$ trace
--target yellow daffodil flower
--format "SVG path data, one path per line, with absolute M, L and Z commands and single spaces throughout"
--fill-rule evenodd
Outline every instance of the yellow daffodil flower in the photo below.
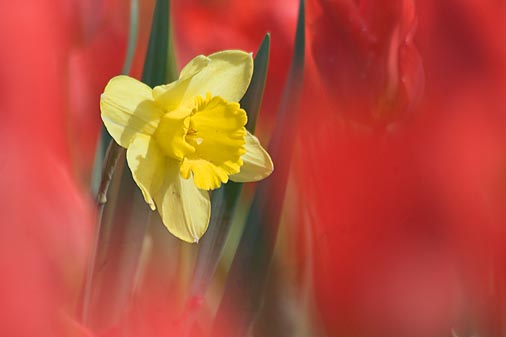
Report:
M 250 54 L 240 51 L 223 51 L 207 56 L 197 56 L 182 69 L 179 79 L 169 84 L 158 86 L 153 89 L 139 81 L 127 76 L 117 76 L 110 80 L 102 94 L 100 103 L 102 120 L 110 134 L 119 145 L 127 149 L 126 157 L 134 179 L 152 210 L 157 209 L 166 228 L 177 237 L 188 242 L 197 242 L 206 231 L 210 216 L 210 204 L 209 191 L 217 188 L 229 180 L 240 182 L 258 181 L 270 175 L 273 169 L 272 161 L 257 139 L 246 130 L 247 115 L 238 102 L 243 96 L 250 83 L 253 70 L 253 61 Z

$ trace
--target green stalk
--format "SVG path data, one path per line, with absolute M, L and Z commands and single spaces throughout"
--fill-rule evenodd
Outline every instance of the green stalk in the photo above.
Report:
M 110 183 L 114 173 L 119 158 L 124 155 L 124 150 L 115 143 L 107 132 L 104 127 L 102 127 L 96 154 L 94 167 L 92 175 L 92 192 L 96 193 L 97 197 L 97 226 L 94 239 L 85 282 L 81 312 L 82 323 L 87 324 L 89 319 L 89 309 L 91 298 L 92 284 L 99 243 L 104 206 L 107 201 L 107 195 Z M 130 0 L 130 7 L 129 31 L 125 61 L 122 70 L 122 74 L 128 74 L 130 71 L 137 44 L 138 18 L 138 0 Z M 106 151 L 105 144 L 109 144 Z M 103 171 L 101 175 L 97 172 Z M 103 162 L 99 159 L 104 158 Z
M 232 222 L 233 216 L 242 188 L 242 183 L 235 183 L 230 181 L 212 193 L 212 206 L 210 223 L 208 230 L 199 243 L 198 255 L 191 287 L 191 297 L 203 296 L 207 290 L 215 272 L 225 244 Z M 240 103 L 242 108 L 248 113 L 248 123 L 246 127 L 250 132 L 254 133 L 262 101 L 267 73 L 269 59 L 270 45 L 270 36 L 268 33 L 264 38 L 255 57 L 254 64 L 254 71 L 251 83 L 248 89 Z
M 230 334 L 236 336 L 246 336 L 250 334 L 262 305 L 265 286 L 276 240 L 288 177 L 293 148 L 293 143 L 303 77 L 305 42 L 305 29 L 304 0 L 301 0 L 299 10 L 294 50 L 289 76 L 284 90 L 273 133 L 268 149 L 276 168 L 271 177 L 259 183 L 250 209 L 246 220 L 245 229 L 242 236 L 226 281 L 225 290 L 215 321 L 213 336 L 219 337 L 220 326 L 230 326 Z M 230 313 L 234 313 L 234 325 L 227 324 Z
M 123 312 L 131 296 L 139 263 L 142 246 L 151 212 L 144 201 L 128 170 L 114 171 L 120 159 L 123 167 L 125 150 L 111 140 L 108 153 L 105 157 L 103 175 L 97 192 L 98 218 L 96 235 L 83 295 L 82 314 L 83 323 L 95 329 L 108 328 Z M 171 35 L 170 28 L 169 0 L 157 0 L 153 16 L 152 27 L 142 77 L 142 81 L 152 87 L 175 80 L 175 61 L 172 43 L 169 39 Z M 138 16 L 138 0 L 131 0 L 131 11 L 129 45 L 123 71 L 128 72 L 131 66 L 137 38 Z M 118 175 L 118 185 L 112 198 L 115 203 L 105 208 L 109 186 L 114 174 Z M 90 320 L 90 308 L 102 310 Z M 105 209 L 107 223 L 105 229 L 102 222 Z

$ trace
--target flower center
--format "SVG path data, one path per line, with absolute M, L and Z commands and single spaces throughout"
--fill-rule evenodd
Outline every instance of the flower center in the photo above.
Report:
M 221 184 L 228 181 L 228 176 L 239 172 L 243 163 L 241 157 L 245 152 L 245 143 L 247 115 L 245 111 L 241 109 L 238 103 L 225 101 L 222 97 L 207 94 L 205 98 L 199 96 L 195 98 L 195 103 L 192 109 L 181 107 L 164 115 L 155 133 L 155 137 L 161 149 L 168 156 L 181 162 L 180 171 L 182 177 L 188 179 L 192 174 L 197 188 L 208 190 L 218 188 Z

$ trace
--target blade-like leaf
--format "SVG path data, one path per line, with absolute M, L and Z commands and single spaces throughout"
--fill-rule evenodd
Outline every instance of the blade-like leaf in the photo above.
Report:
M 101 182 L 102 174 L 107 147 L 111 144 L 112 139 L 104 126 L 102 126 L 98 141 L 96 152 L 95 154 L 93 170 L 91 180 L 91 187 L 92 195 L 97 195 Z M 125 60 L 122 69 L 122 74 L 127 74 L 130 72 L 134 55 L 136 49 L 138 32 L 139 10 L 139 0 L 130 0 L 130 8 L 129 31 Z
M 229 232 L 233 216 L 242 187 L 242 183 L 235 183 L 230 181 L 219 189 L 213 192 L 212 197 L 212 208 L 209 229 L 200 242 L 197 260 L 192 281 L 191 292 L 192 297 L 203 296 L 207 290 L 213 276 L 215 272 Z M 253 133 L 255 129 L 257 119 L 260 109 L 263 96 L 269 60 L 270 46 L 270 35 L 266 34 L 256 54 L 254 61 L 254 71 L 250 85 L 240 104 L 248 112 L 248 120 L 247 129 Z
M 130 73 L 131 68 L 136 49 L 138 33 L 139 17 L 139 0 L 130 0 L 130 7 L 129 36 L 127 46 L 127 51 L 125 59 L 122 70 L 122 74 L 126 74 Z
M 141 81 L 152 87 L 177 80 L 177 71 L 175 68 L 175 54 L 173 48 L 170 18 L 170 2 L 167 0 L 157 0 L 154 13 L 149 43 L 146 56 L 142 77 Z
M 111 326 L 123 313 L 131 297 L 139 265 L 142 245 L 151 213 L 133 179 L 129 170 L 121 169 L 125 166 L 124 149 L 113 143 L 105 162 L 101 185 L 106 187 L 98 191 L 99 199 L 99 219 L 97 231 L 97 238 L 85 291 L 83 297 L 83 322 L 92 328 L 102 330 Z M 170 29 L 169 0 L 157 0 L 154 12 L 151 32 L 142 77 L 142 81 L 151 86 L 155 86 L 175 79 L 174 60 L 168 61 L 174 54 L 169 38 L 171 34 Z M 105 199 L 108 189 L 108 181 L 103 181 L 111 178 L 114 173 L 118 186 L 110 197 L 114 202 L 105 204 Z M 121 161 L 118 172 L 114 172 L 119 157 Z M 130 61 L 127 56 L 125 70 Z M 102 224 L 102 219 L 107 221 Z
M 298 109 L 298 100 L 301 91 L 303 75 L 305 42 L 304 11 L 304 0 L 301 0 L 299 10 L 293 57 L 288 79 L 286 83 L 276 121 L 272 139 L 268 149 L 273 159 L 276 168 L 271 177 L 259 183 L 250 209 L 246 220 L 245 229 L 242 236 L 227 279 L 224 295 L 217 314 L 215 323 L 214 336 L 218 335 L 219 327 L 227 324 L 228 319 L 227 314 L 235 312 L 231 335 L 238 336 L 247 336 L 253 325 L 257 314 L 261 306 L 263 292 L 267 279 L 268 269 L 272 256 L 276 239 L 284 196 L 289 173 L 289 167 L 292 154 L 292 144 L 295 137 L 295 126 Z
M 254 134 L 256 127 L 258 117 L 262 103 L 269 61 L 270 51 L 270 34 L 266 34 L 258 50 L 254 60 L 254 71 L 250 85 L 240 103 L 243 108 L 247 111 L 248 117 L 248 121 L 246 127 L 250 132 Z

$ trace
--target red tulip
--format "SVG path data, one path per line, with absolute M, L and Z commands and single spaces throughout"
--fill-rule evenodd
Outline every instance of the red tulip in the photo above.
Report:
M 326 94 L 336 97 L 336 112 L 348 119 L 374 125 L 382 125 L 404 117 L 414 108 L 423 90 L 424 82 L 424 74 L 421 59 L 413 40 L 418 23 L 413 0 L 372 1 L 322 0 L 308 1 L 308 35 L 311 53 L 321 77 L 324 82 Z
M 411 26 L 416 12 L 399 10 L 400 1 L 376 2 L 321 1 L 312 3 L 322 11 L 312 13 L 310 41 L 312 56 L 319 71 L 319 77 L 306 84 L 304 107 L 313 114 L 302 114 L 298 167 L 302 202 L 309 209 L 312 240 L 316 302 L 329 335 L 380 336 L 437 336 L 449 334 L 453 328 L 458 335 L 500 335 L 500 323 L 504 316 L 504 244 L 506 225 L 504 183 L 506 140 L 504 88 L 506 83 L 504 54 L 506 47 L 496 39 L 505 28 L 499 13 L 504 13 L 504 5 L 491 1 L 480 7 L 477 2 L 436 1 L 420 2 L 418 30 L 409 29 L 408 40 L 403 39 L 397 54 L 392 54 L 392 45 L 398 45 L 396 32 L 406 32 L 402 27 Z M 418 89 L 424 84 L 420 69 L 426 69 L 425 93 Z M 390 83 L 397 83 L 396 90 L 389 92 Z M 318 93 L 325 90 L 331 94 L 322 98 Z
M 2 229 L 0 269 L 3 275 L 0 284 L 2 301 L 0 331 L 1 336 L 83 336 L 76 322 L 76 308 L 87 259 L 93 226 L 93 210 L 86 186 L 82 184 L 83 180 L 75 175 L 76 169 L 88 176 L 99 126 L 98 109 L 98 94 L 110 75 L 119 72 L 124 51 L 124 32 L 120 33 L 114 25 L 108 25 L 102 11 L 87 12 L 82 16 L 81 6 L 95 6 L 93 2 L 39 1 L 11 2 L 0 5 L 0 44 L 4 47 L 0 59 L 0 109 L 3 120 L 0 126 L 0 137 L 4 146 L 2 153 L 0 201 L 2 205 L 1 219 Z M 105 51 L 106 45 L 115 45 L 114 51 Z M 73 158 L 78 158 L 76 167 Z
M 61 29 L 72 25 L 70 40 L 66 48 L 63 62 L 66 78 L 62 78 L 67 89 L 64 103 L 66 107 L 69 133 L 69 143 L 72 148 L 72 159 L 76 168 L 85 181 L 88 182 L 92 168 L 99 131 L 101 127 L 99 108 L 99 97 L 108 80 L 121 72 L 122 67 L 125 57 L 128 29 L 129 11 L 128 2 L 115 0 L 99 1 L 88 0 L 83 2 L 76 1 L 72 9 L 74 19 Z

